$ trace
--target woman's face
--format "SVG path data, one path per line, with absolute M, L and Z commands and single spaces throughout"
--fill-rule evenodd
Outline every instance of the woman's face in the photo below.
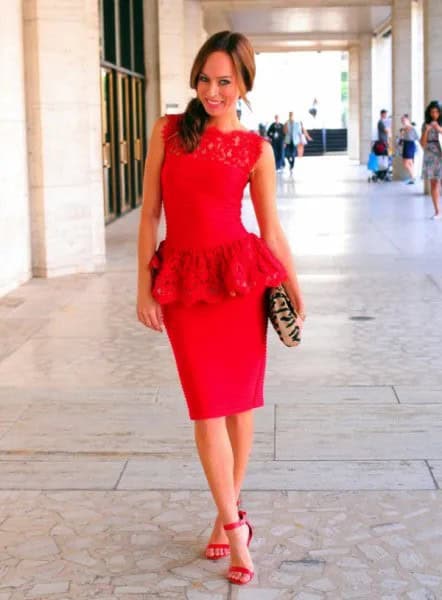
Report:
M 430 116 L 432 121 L 438 121 L 440 117 L 440 112 L 438 108 L 437 107 L 433 107 L 430 112 Z
M 240 93 L 232 61 L 229 55 L 224 52 L 218 51 L 212 53 L 208 58 L 198 78 L 197 89 L 197 94 L 198 98 L 202 103 L 207 113 L 211 116 L 218 117 L 230 112 L 236 113 L 236 104 L 239 97 Z

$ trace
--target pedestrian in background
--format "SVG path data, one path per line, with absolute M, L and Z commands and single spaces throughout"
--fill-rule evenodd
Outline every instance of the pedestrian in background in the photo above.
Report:
M 313 139 L 309 134 L 307 130 L 304 126 L 301 120 L 300 123 L 301 131 L 300 140 L 297 145 L 297 156 L 300 158 L 304 156 L 304 153 L 305 147 L 308 143 L 309 142 L 313 141 Z
M 296 146 L 298 139 L 300 139 L 300 132 L 298 129 L 299 125 L 295 122 L 293 116 L 293 112 L 289 112 L 289 117 L 288 121 L 284 125 L 284 152 L 289 164 L 290 175 L 292 174 L 294 166 L 297 149 Z
M 407 184 L 415 184 L 414 165 L 414 159 L 416 151 L 416 142 L 418 139 L 418 135 L 414 126 L 411 122 L 408 114 L 404 114 L 401 118 L 401 122 L 402 126 L 401 130 L 402 152 L 401 151 L 404 169 L 409 173 L 409 177 L 406 181 Z
M 272 146 L 275 158 L 276 169 L 279 171 L 284 168 L 284 127 L 282 123 L 280 123 L 278 114 L 274 116 L 274 121 L 267 130 L 267 134 L 271 141 Z
M 422 134 L 420 142 L 424 149 L 423 168 L 422 175 L 423 179 L 430 181 L 431 196 L 434 208 L 434 214 L 431 218 L 437 220 L 441 219 L 440 208 L 441 178 L 442 180 L 442 149 L 441 145 L 442 125 L 442 117 L 440 105 L 438 101 L 432 101 L 427 107 L 425 111 L 425 120 L 422 127 Z
M 382 142 L 389 146 L 390 130 L 390 122 L 388 118 L 388 114 L 387 110 L 383 109 L 380 112 L 380 118 L 377 124 L 377 130 L 378 134 L 377 139 Z

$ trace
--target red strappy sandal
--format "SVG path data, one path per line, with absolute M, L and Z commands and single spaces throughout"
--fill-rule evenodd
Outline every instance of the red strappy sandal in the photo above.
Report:
M 205 552 L 205 556 L 208 560 L 212 560 L 216 561 L 228 557 L 230 554 L 230 546 L 231 545 L 227 544 L 212 543 L 207 545 Z M 218 555 L 212 555 L 207 553 L 211 549 L 223 549 L 224 551 L 223 553 Z M 241 498 L 239 498 L 237 502 L 237 506 L 240 507 Z M 241 511 L 245 513 L 246 515 L 245 511 Z
M 230 566 L 227 577 L 229 581 L 233 584 L 239 585 L 243 585 L 247 584 L 251 582 L 254 576 L 254 572 L 249 569 L 245 567 L 235 566 Z M 234 529 L 243 525 L 247 525 L 249 529 L 249 534 L 247 542 L 247 547 L 249 547 L 253 536 L 253 529 L 250 523 L 246 518 L 246 511 L 239 511 L 239 515 L 240 519 L 239 521 L 224 525 L 224 530 L 230 530 Z M 232 573 L 239 573 L 244 574 L 250 577 L 245 581 L 232 577 Z

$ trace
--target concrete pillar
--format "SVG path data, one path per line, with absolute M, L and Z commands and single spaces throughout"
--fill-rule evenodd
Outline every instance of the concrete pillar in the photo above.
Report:
M 349 52 L 349 107 L 348 130 L 348 153 L 350 159 L 360 161 L 360 134 L 359 127 L 360 119 L 359 115 L 360 105 L 360 98 L 359 61 L 359 46 L 355 45 L 350 47 Z
M 203 24 L 202 6 L 200 0 L 145 0 L 144 4 L 145 36 L 145 56 L 147 87 L 146 89 L 148 134 L 150 134 L 155 120 L 166 113 L 175 113 L 183 111 L 193 94 L 189 86 L 190 70 L 197 52 L 207 37 Z
M 159 47 L 159 33 L 157 25 L 158 21 L 158 1 L 144 0 L 143 8 L 144 22 L 144 45 L 145 59 L 146 81 L 146 104 L 147 134 L 149 138 L 154 124 L 157 118 L 161 116 L 160 90 Z
M 424 89 L 425 85 L 424 78 L 424 42 L 423 19 L 423 0 L 414 0 L 412 3 L 412 37 L 414 48 L 412 55 L 412 75 L 413 79 L 412 94 L 412 117 L 419 129 L 424 119 L 425 98 Z
M 392 8 L 392 66 L 393 88 L 393 110 L 392 131 L 394 138 L 401 128 L 400 119 L 402 114 L 407 113 L 417 122 L 419 129 L 421 124 L 423 98 L 422 31 L 421 6 L 415 0 L 394 0 Z M 393 171 L 395 179 L 402 179 L 408 176 L 407 172 L 403 169 L 401 158 L 395 157 Z
M 161 114 L 182 112 L 191 96 L 187 81 L 188 77 L 185 67 L 185 40 L 188 34 L 185 27 L 184 10 L 184 0 L 158 0 L 158 35 L 160 90 L 160 104 Z
M 0 227 L 0 296 L 13 289 L 31 277 L 30 228 L 27 163 L 25 97 L 24 90 L 23 41 L 22 20 L 22 0 L 12 0 L 2 5 L 2 18 L 0 22 L 0 78 L 3 88 L 0 97 L 0 163 L 1 214 Z
M 186 82 L 188 81 L 192 64 L 199 49 L 207 38 L 207 34 L 204 29 L 203 22 L 203 14 L 201 0 L 184 0 L 184 22 L 186 34 L 185 37 L 185 66 Z
M 393 91 L 392 120 L 392 135 L 394 140 L 401 128 L 400 116 L 405 113 L 412 115 L 413 81 L 412 55 L 415 50 L 412 37 L 412 0 L 393 0 L 392 13 L 392 69 Z M 400 180 L 405 179 L 406 175 L 400 156 L 394 156 L 393 171 L 394 179 Z
M 442 22 L 442 4 L 441 0 L 424 0 L 424 62 L 425 84 L 425 103 L 434 100 L 442 101 L 442 38 L 441 34 Z
M 32 234 L 33 273 L 37 276 L 52 276 L 80 272 L 89 272 L 102 269 L 105 259 L 103 195 L 102 186 L 99 39 L 98 2 L 92 0 L 24 0 L 24 30 L 26 97 L 27 106 Z
M 372 39 L 373 54 L 372 69 L 372 86 L 373 108 L 373 125 L 376 126 L 381 109 L 385 109 L 390 113 L 392 109 L 392 36 L 381 34 Z M 376 127 L 374 132 L 376 134 Z
M 359 120 L 360 142 L 360 160 L 362 164 L 367 162 L 373 138 L 373 118 L 372 83 L 372 37 L 368 34 L 360 35 L 359 58 Z
M 393 99 L 392 114 L 393 118 L 392 127 L 394 134 L 400 129 L 400 116 L 405 113 L 412 114 L 413 80 L 412 55 L 415 50 L 412 37 L 412 0 L 394 0 L 392 8 L 392 65 L 393 87 Z

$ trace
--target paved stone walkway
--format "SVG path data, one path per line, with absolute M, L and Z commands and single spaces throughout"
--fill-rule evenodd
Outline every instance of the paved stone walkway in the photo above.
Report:
M 367 184 L 364 170 L 337 157 L 300 161 L 294 181 L 283 175 L 279 182 L 278 209 L 295 253 L 309 313 L 303 347 L 285 350 L 270 328 L 265 407 L 256 411 L 256 440 L 242 499 L 256 530 L 252 548 L 257 574 L 253 584 L 242 589 L 228 584 L 224 577 L 228 561 L 212 564 L 201 557 L 214 514 L 201 467 L 196 459 L 193 438 L 167 338 L 144 329 L 134 318 L 136 212 L 108 227 L 108 265 L 105 273 L 30 282 L 0 300 L 0 600 L 154 599 L 239 600 L 442 599 L 442 309 L 442 223 L 430 222 L 431 206 L 419 185 Z M 256 230 L 250 202 L 246 200 L 243 217 L 249 229 Z

